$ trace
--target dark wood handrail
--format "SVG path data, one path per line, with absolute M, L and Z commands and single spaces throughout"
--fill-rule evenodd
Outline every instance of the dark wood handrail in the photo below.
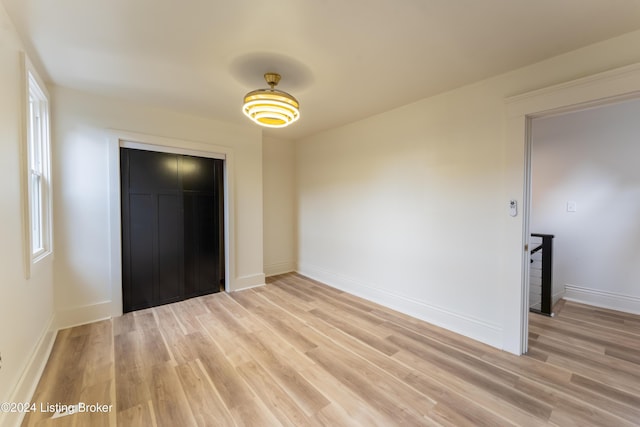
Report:
M 540 251 L 542 252 L 541 268 L 542 272 L 541 277 L 541 309 L 539 310 L 529 309 L 542 314 L 551 315 L 552 291 L 552 276 L 553 248 L 552 241 L 555 236 L 551 234 L 532 233 L 531 236 L 534 237 L 542 238 L 542 244 L 531 250 L 530 255 L 532 255 Z M 530 260 L 533 264 L 533 259 Z

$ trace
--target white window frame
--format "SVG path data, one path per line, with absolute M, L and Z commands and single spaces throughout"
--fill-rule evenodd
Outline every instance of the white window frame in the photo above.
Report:
M 24 110 L 23 167 L 23 194 L 24 252 L 26 271 L 26 277 L 30 278 L 39 264 L 53 253 L 52 212 L 50 120 L 49 97 L 46 87 L 28 58 L 24 55 Z

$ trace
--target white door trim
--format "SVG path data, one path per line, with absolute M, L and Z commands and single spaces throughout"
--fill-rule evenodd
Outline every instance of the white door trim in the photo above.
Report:
M 234 190 L 234 150 L 228 147 L 162 137 L 116 130 L 111 130 L 109 138 L 109 225 L 111 304 L 111 316 L 122 316 L 122 267 L 121 214 L 120 169 L 120 147 L 133 148 L 177 154 L 182 154 L 213 158 L 224 159 L 224 223 L 225 257 L 225 290 L 228 292 L 235 289 L 231 280 L 236 277 L 235 272 L 235 239 Z
M 507 251 L 516 250 L 518 255 L 508 256 L 509 263 L 508 268 L 509 277 L 519 277 L 520 286 L 509 286 L 505 301 L 505 340 L 504 349 L 513 353 L 520 354 L 527 352 L 528 332 L 529 250 L 525 249 L 529 239 L 530 189 L 530 119 L 596 107 L 629 99 L 640 98 L 640 63 L 623 67 L 523 94 L 505 98 L 507 121 L 507 160 L 513 166 L 520 161 L 520 168 L 509 172 L 508 178 L 520 179 L 522 186 L 521 198 L 523 210 L 518 224 L 521 230 L 520 242 L 509 241 Z

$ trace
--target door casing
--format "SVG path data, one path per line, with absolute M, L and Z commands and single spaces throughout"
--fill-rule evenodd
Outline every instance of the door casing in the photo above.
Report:
M 531 119 L 587 109 L 631 99 L 640 98 L 640 63 L 623 67 L 512 97 L 506 98 L 507 132 L 506 161 L 511 167 L 506 176 L 510 183 L 508 190 L 511 194 L 519 194 L 518 200 L 522 205 L 522 213 L 508 227 L 506 246 L 506 280 L 510 283 L 520 283 L 520 286 L 507 286 L 504 303 L 504 340 L 503 349 L 516 354 L 526 353 L 528 348 L 529 248 L 529 227 L 531 203 Z M 516 167 L 519 162 L 520 168 Z
M 236 256 L 234 252 L 236 245 L 234 201 L 234 184 L 235 163 L 233 150 L 229 147 L 123 131 L 111 131 L 109 137 L 109 237 L 109 263 L 110 269 L 109 276 L 111 292 L 110 311 L 109 315 L 114 317 L 123 315 L 122 282 L 122 257 L 120 173 L 120 147 L 141 149 L 178 154 L 182 154 L 220 159 L 224 160 L 223 178 L 224 182 L 224 238 L 225 292 L 231 291 L 236 288 L 233 279 L 236 275 L 235 260 Z

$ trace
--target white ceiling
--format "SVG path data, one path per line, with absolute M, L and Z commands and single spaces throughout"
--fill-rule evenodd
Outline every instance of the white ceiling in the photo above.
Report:
M 59 85 L 162 106 L 212 118 L 255 126 L 241 114 L 241 102 L 245 92 L 267 86 L 261 75 L 270 70 L 283 75 L 279 88 L 296 96 L 301 104 L 301 119 L 289 128 L 267 131 L 268 135 L 297 138 L 363 118 L 466 84 L 640 28 L 640 0 L 232 0 L 1 0 L 22 36 L 51 81 Z

